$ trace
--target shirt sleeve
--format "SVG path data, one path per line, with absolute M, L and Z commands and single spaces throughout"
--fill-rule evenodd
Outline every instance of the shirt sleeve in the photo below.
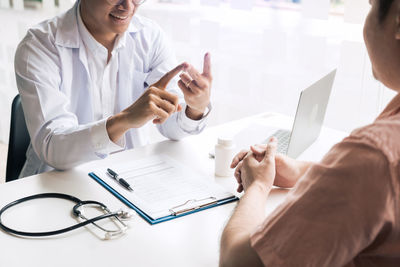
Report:
M 183 106 L 182 111 L 172 114 L 167 121 L 162 124 L 157 125 L 159 132 L 166 137 L 173 140 L 179 140 L 186 136 L 201 133 L 206 126 L 208 115 L 211 110 L 211 106 L 210 104 L 202 119 L 198 120 L 193 120 L 187 117 L 185 112 L 186 104 L 182 93 L 178 86 L 179 77 L 177 76 L 171 80 L 167 88 L 168 91 L 174 94 L 178 95 L 180 104 Z M 178 65 L 174 51 L 172 48 L 170 40 L 165 35 L 163 31 L 154 23 L 153 25 L 155 33 L 153 44 L 154 45 L 153 54 L 151 61 L 151 70 L 146 80 L 146 84 L 150 85 L 156 82 L 166 73 Z
M 390 168 L 387 158 L 378 150 L 372 147 L 349 139 L 335 146 L 325 157 L 322 162 L 311 167 L 282 205 L 275 210 L 251 237 L 251 244 L 263 262 L 265 266 L 344 266 L 378 238 L 383 228 L 390 225 L 391 217 L 387 210 L 392 198 Z
M 116 143 L 110 140 L 106 127 L 107 119 L 103 119 L 93 125 L 91 132 L 92 143 L 93 143 L 96 150 L 95 152 L 97 156 L 101 157 L 99 158 L 104 158 L 110 154 L 115 153 L 121 151 L 125 149 L 125 135 Z
M 27 125 L 33 149 L 40 159 L 48 165 L 59 170 L 68 169 L 82 163 L 106 157 L 110 153 L 123 149 L 124 141 L 117 145 L 110 140 L 106 129 L 106 120 L 99 121 L 83 124 L 79 122 L 77 117 L 71 110 L 72 103 L 60 89 L 62 84 L 61 77 L 61 68 L 57 50 L 49 40 L 40 40 L 29 32 L 27 37 L 22 41 L 17 50 L 15 58 L 15 69 L 17 85 L 20 94 Z

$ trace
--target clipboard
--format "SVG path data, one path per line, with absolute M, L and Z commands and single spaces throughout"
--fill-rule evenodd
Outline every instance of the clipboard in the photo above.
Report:
M 130 208 L 134 210 L 144 219 L 150 224 L 152 225 L 167 221 L 184 216 L 208 209 L 218 206 L 230 203 L 239 199 L 239 198 L 232 194 L 226 197 L 222 198 L 217 198 L 211 195 L 200 199 L 192 198 L 187 199 L 181 203 L 177 203 L 171 207 L 168 208 L 168 213 L 161 217 L 155 218 L 146 213 L 146 211 L 137 204 L 130 200 L 129 197 L 124 196 L 124 193 L 121 193 L 122 189 L 117 190 L 98 175 L 94 172 L 90 172 L 88 175 L 98 183 L 122 202 Z M 135 187 L 133 184 L 134 189 L 135 191 Z M 164 158 L 166 156 L 161 156 Z

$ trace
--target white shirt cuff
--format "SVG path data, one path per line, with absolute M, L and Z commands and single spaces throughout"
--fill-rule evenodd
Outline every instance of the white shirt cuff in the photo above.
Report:
M 92 145 L 97 156 L 104 158 L 110 154 L 121 151 L 125 149 L 125 135 L 116 143 L 110 140 L 107 130 L 106 125 L 108 118 L 96 122 L 91 129 L 91 135 Z
M 182 110 L 178 115 L 178 122 L 182 130 L 187 133 L 192 134 L 201 132 L 205 127 L 207 118 L 212 108 L 211 103 L 207 106 L 207 107 L 203 116 L 200 120 L 193 120 L 186 116 L 186 109 L 187 105 L 185 104 L 182 105 Z

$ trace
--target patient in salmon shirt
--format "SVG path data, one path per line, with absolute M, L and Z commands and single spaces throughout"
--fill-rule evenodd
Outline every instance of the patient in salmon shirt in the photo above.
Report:
M 238 183 L 238 192 L 245 192 L 221 235 L 220 266 L 318 266 L 400 266 L 400 97 L 398 93 L 373 123 L 355 130 L 341 142 L 337 144 L 317 163 L 299 161 L 276 153 L 276 139 L 271 139 L 268 144 L 254 146 L 237 154 L 233 160 L 231 167 L 235 168 L 235 177 Z M 371 8 L 364 26 L 364 39 L 372 65 L 375 78 L 394 91 L 400 92 L 400 0 L 370 0 Z M 268 204 L 267 198 L 273 185 L 287 188 L 294 187 L 280 206 L 265 219 L 265 211 Z

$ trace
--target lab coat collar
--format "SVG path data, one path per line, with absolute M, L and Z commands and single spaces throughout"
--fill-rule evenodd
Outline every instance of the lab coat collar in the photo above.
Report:
M 94 39 L 94 38 L 87 29 L 83 22 L 81 17 L 80 14 L 79 8 L 78 6 L 77 13 L 77 19 L 78 31 L 83 42 L 94 55 L 96 55 L 96 51 L 99 50 L 105 49 L 106 50 L 105 52 L 107 55 L 107 49 Z
M 135 33 L 141 31 L 143 29 L 143 25 L 140 20 L 137 16 L 138 15 L 134 15 L 130 24 L 127 31 L 130 33 Z
M 71 48 L 79 48 L 80 44 L 80 40 L 77 22 L 77 12 L 80 1 L 77 1 L 74 6 L 63 15 L 60 19 L 60 24 L 56 32 L 55 40 L 55 44 L 58 45 Z
M 81 43 L 80 38 L 77 21 L 77 14 L 80 1 L 78 0 L 71 9 L 66 12 L 60 19 L 60 24 L 56 33 L 55 40 L 55 44 L 61 46 L 72 48 L 79 48 Z M 138 17 L 137 18 L 135 14 L 130 24 L 127 31 L 130 33 L 135 33 L 140 31 L 143 29 L 143 25 Z

